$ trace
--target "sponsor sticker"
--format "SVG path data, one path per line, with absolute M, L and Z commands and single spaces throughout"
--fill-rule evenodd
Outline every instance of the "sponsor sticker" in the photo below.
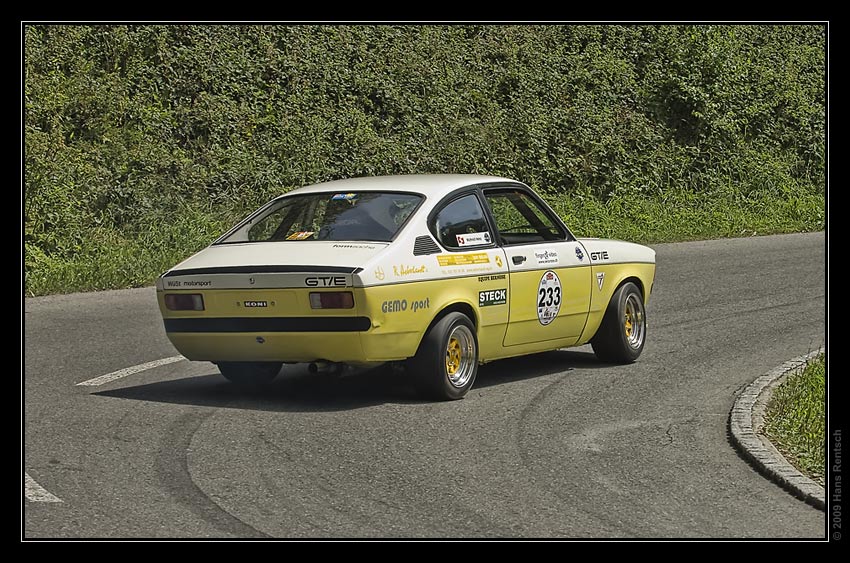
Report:
M 583 252 L 579 246 L 575 247 L 575 254 L 579 261 L 583 261 L 584 256 Z
M 598 272 L 596 275 L 597 284 L 600 291 L 603 289 L 604 280 L 605 274 L 604 272 Z
M 507 288 L 499 289 L 483 291 L 479 291 L 479 306 L 481 307 L 499 305 L 504 305 L 507 301 Z
M 462 266 L 476 264 L 483 264 L 491 262 L 487 253 L 468 253 L 466 254 L 454 254 L 438 255 L 437 259 L 440 266 Z
M 497 255 L 495 258 L 495 262 L 498 267 L 502 267 L 503 265 L 503 263 L 501 257 Z
M 300 231 L 290 234 L 285 240 L 303 240 L 313 235 L 316 231 Z
M 562 298 L 562 289 L 559 277 L 554 271 L 548 270 L 543 274 L 539 283 L 537 295 L 537 311 L 539 322 L 545 326 L 551 323 L 557 316 L 560 309 Z
M 269 302 L 265 301 L 244 301 L 243 304 L 244 307 L 249 308 L 267 307 Z
M 331 200 L 338 200 L 353 201 L 359 198 L 359 194 L 355 193 L 340 193 L 332 196 Z
M 385 278 L 385 274 L 383 270 L 379 265 L 375 270 L 374 273 L 376 279 L 380 281 L 384 280 Z
M 456 235 L 457 244 L 462 247 L 467 246 L 482 245 L 491 243 L 491 238 L 489 232 L 477 232 L 473 233 L 461 234 Z
M 559 263 L 557 251 L 547 249 L 546 250 L 536 251 L 534 252 L 536 260 L 538 265 L 555 264 Z

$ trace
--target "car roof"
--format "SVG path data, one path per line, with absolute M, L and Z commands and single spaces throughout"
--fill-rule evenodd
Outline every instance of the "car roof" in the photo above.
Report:
M 456 189 L 471 185 L 486 183 L 503 183 L 520 184 L 520 182 L 506 178 L 494 176 L 467 174 L 416 174 L 414 175 L 400 175 L 361 177 L 330 181 L 307 186 L 290 191 L 282 196 L 320 192 L 397 191 L 421 193 L 431 197 L 441 197 Z

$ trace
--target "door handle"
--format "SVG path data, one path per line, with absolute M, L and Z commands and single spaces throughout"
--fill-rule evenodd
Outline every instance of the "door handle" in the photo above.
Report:
M 514 265 L 518 265 L 526 261 L 526 257 L 521 255 L 514 255 L 516 256 L 512 256 L 512 261 Z

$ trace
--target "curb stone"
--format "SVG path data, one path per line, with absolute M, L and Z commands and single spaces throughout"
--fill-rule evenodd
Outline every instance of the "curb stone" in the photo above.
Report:
M 764 411 L 774 389 L 784 381 L 788 375 L 800 370 L 810 360 L 824 352 L 822 345 L 819 349 L 784 363 L 766 374 L 759 377 L 745 387 L 736 400 L 730 413 L 729 425 L 732 438 L 736 446 L 747 459 L 751 460 L 760 472 L 799 498 L 819 509 L 825 510 L 825 489 L 791 465 L 776 449 L 770 441 L 760 436 L 759 432 L 763 426 Z

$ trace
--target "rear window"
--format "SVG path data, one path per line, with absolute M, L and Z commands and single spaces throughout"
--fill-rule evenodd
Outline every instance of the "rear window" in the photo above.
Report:
M 362 192 L 334 193 L 326 192 L 287 197 L 275 201 L 260 213 L 244 222 L 216 243 L 323 240 L 332 241 L 390 241 L 400 229 L 422 200 L 422 196 L 408 193 L 380 192 Z

